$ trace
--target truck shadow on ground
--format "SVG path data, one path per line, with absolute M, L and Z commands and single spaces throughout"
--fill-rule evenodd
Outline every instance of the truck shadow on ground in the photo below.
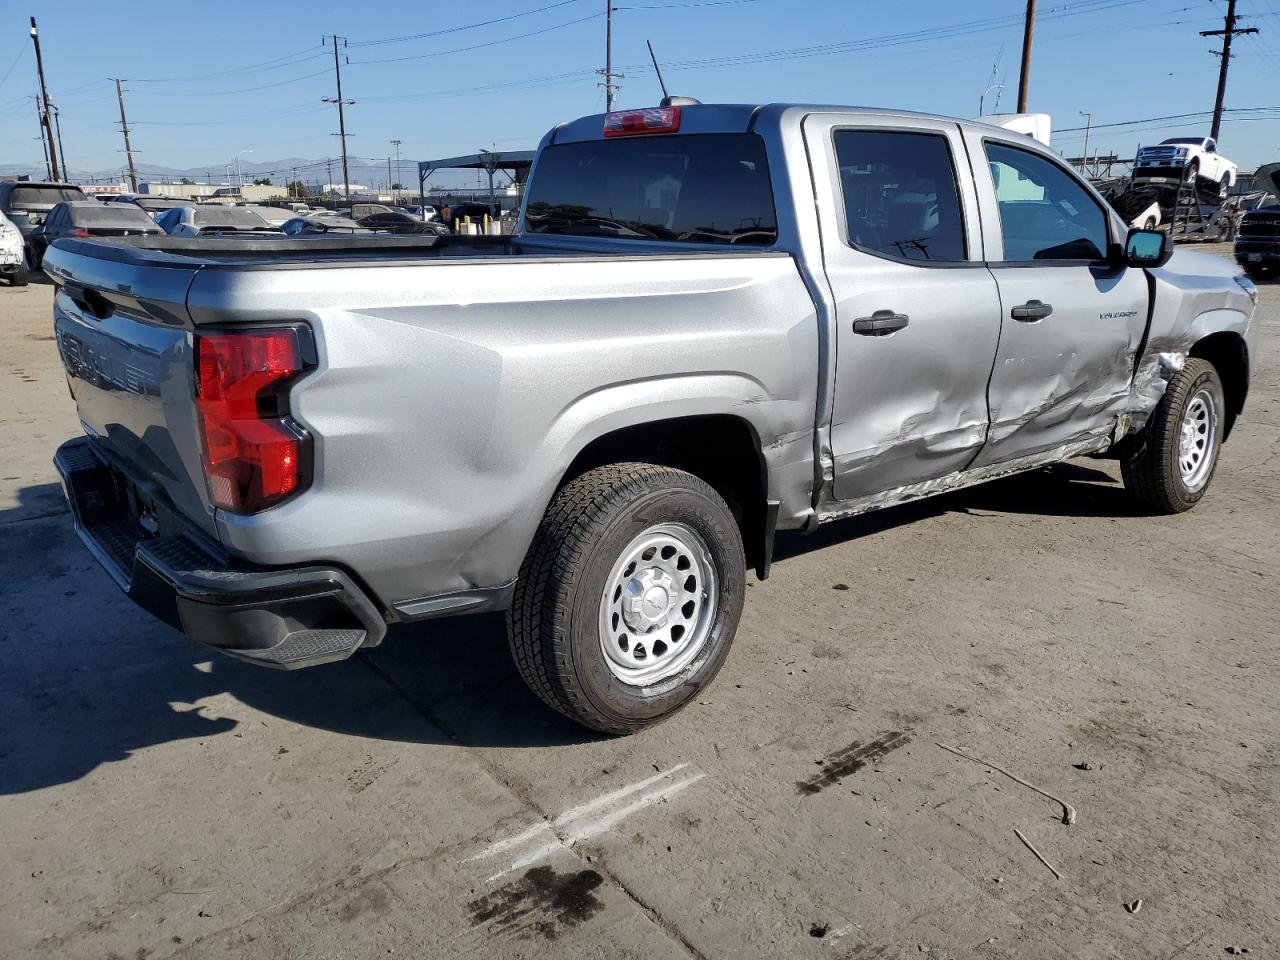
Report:
M 235 732 L 243 724 L 271 724 L 279 720 L 362 738 L 474 748 L 571 745 L 600 739 L 545 707 L 522 683 L 509 656 L 502 615 L 457 618 L 394 627 L 381 646 L 343 662 L 294 672 L 280 672 L 240 663 L 197 646 L 133 606 L 90 557 L 73 532 L 56 483 L 22 489 L 19 506 L 0 514 L 0 659 L 0 795 L 21 793 L 79 779 L 104 764 L 127 760 L 133 752 L 181 740 L 202 740 Z M 1116 516 L 1131 511 L 1122 492 L 1107 475 L 1083 466 L 1069 465 L 829 525 L 812 536 L 779 538 L 778 559 L 783 561 L 833 543 L 875 533 L 949 511 L 982 510 L 1085 516 Z
M 97 565 L 75 536 L 56 483 L 22 489 L 19 507 L 0 511 L 0 690 L 0 797 L 78 780 L 103 765 L 128 760 L 133 753 L 176 741 L 203 740 L 239 732 L 243 724 L 274 726 L 283 721 L 362 738 L 459 747 L 533 747 L 587 742 L 599 738 L 548 709 L 523 685 L 508 654 L 502 616 L 461 618 L 392 628 L 382 646 L 343 662 L 286 673 L 241 663 L 200 647 L 135 607 Z

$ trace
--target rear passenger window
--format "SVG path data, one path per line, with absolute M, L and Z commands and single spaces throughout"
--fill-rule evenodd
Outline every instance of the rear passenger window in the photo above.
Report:
M 985 145 L 998 203 L 1006 262 L 1049 260 L 1097 261 L 1103 258 L 1108 238 L 1105 214 L 1083 186 L 1052 161 L 1028 151 L 992 142 Z
M 841 130 L 833 134 L 847 221 L 849 243 L 860 249 L 898 259 L 934 262 L 953 262 L 966 260 L 966 247 L 954 165 L 946 139 L 939 134 L 860 130 Z

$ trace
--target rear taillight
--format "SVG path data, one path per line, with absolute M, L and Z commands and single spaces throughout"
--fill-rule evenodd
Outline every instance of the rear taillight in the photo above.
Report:
M 198 334 L 195 338 L 196 400 L 200 420 L 204 469 L 211 501 L 218 507 L 243 515 L 267 508 L 304 489 L 310 479 L 311 441 L 305 431 L 288 416 L 288 388 L 299 376 L 315 364 L 307 360 L 309 342 L 305 331 L 298 328 L 275 329 Z
M 681 113 L 680 106 L 650 108 L 609 113 L 605 115 L 603 134 L 606 138 L 678 132 L 680 125 Z
M 79 238 L 85 238 L 90 237 L 89 231 L 85 229 L 80 228 L 72 231 L 69 236 Z

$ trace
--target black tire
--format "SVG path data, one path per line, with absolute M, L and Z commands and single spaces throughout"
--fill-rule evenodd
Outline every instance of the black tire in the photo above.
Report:
M 1154 230 L 1158 226 L 1154 217 L 1148 217 L 1144 223 L 1143 228 L 1145 230 Z
M 14 272 L 8 275 L 8 279 L 11 286 L 16 287 L 24 287 L 28 285 L 29 280 L 27 270 L 25 264 L 19 264 Z
M 1141 434 L 1136 438 L 1133 446 L 1121 460 L 1122 477 L 1126 490 L 1145 509 L 1157 514 L 1175 514 L 1188 510 L 1201 500 L 1211 484 L 1220 451 L 1226 410 L 1222 385 L 1216 369 L 1208 361 L 1189 357 L 1180 371 L 1173 376 L 1164 395 Z M 1184 415 L 1193 398 L 1203 389 L 1207 389 L 1212 395 L 1216 417 L 1207 475 L 1196 489 L 1191 489 L 1184 480 L 1179 465 L 1179 440 Z
M 613 735 L 630 734 L 673 715 L 712 681 L 728 654 L 740 617 L 745 591 L 744 551 L 740 531 L 732 513 L 716 491 L 694 475 L 672 468 L 642 463 L 618 463 L 591 470 L 561 488 L 548 507 L 523 564 L 507 619 L 510 647 L 517 666 L 528 686 L 550 707 L 590 729 Z M 677 673 L 644 687 L 622 682 L 611 668 L 602 649 L 600 614 L 606 581 L 628 546 L 641 533 L 658 524 L 682 524 L 696 532 L 705 545 L 716 575 L 718 600 L 710 614 L 710 629 L 693 659 Z
M 1225 174 L 1222 180 L 1218 183 L 1218 187 L 1217 191 L 1219 200 L 1224 201 L 1228 198 L 1231 187 L 1229 174 Z
M 1189 183 L 1194 185 L 1198 176 L 1200 167 L 1199 166 L 1198 160 L 1192 160 L 1186 167 L 1184 171 L 1184 179 Z

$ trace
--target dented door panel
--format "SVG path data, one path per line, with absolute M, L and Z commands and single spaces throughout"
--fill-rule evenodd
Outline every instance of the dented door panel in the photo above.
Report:
M 994 280 L 985 267 L 973 183 L 957 125 L 939 121 L 894 118 L 850 118 L 816 114 L 805 119 L 805 136 L 813 166 L 825 270 L 835 303 L 836 325 L 831 445 L 834 462 L 833 486 L 822 499 L 843 501 L 946 475 L 965 467 L 985 441 L 988 421 L 986 387 L 999 335 L 999 304 Z M 957 174 L 966 261 L 944 264 L 894 258 L 871 252 L 850 235 L 842 176 L 832 136 L 848 130 L 931 135 L 944 138 Z M 896 316 L 907 325 L 882 336 L 856 332 L 855 323 Z
M 973 465 L 980 466 L 1051 449 L 1080 438 L 1113 432 L 1118 417 L 1128 409 L 1132 370 L 1147 320 L 1147 281 L 1140 270 L 1073 266 L 1019 267 L 992 265 L 1002 300 L 1003 326 L 989 390 L 991 421 L 988 442 Z M 1052 305 L 1053 314 L 1030 323 L 1011 318 L 1012 307 L 1033 300 Z

